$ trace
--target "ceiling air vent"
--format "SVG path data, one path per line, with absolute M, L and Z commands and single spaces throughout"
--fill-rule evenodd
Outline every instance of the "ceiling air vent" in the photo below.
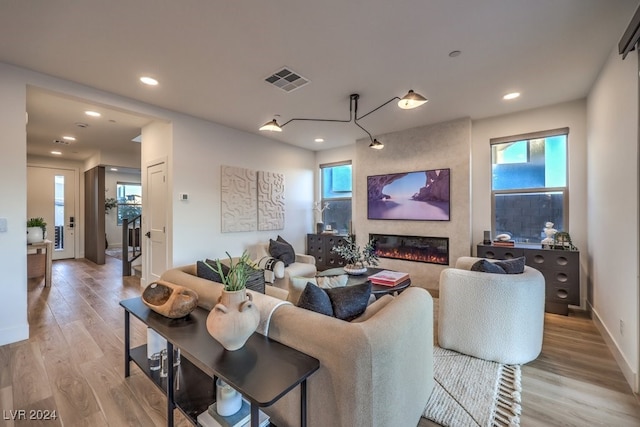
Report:
M 57 139 L 53 140 L 54 145 L 55 144 L 64 145 L 70 145 L 70 142 L 65 140 L 64 140 Z
M 265 79 L 265 81 L 281 89 L 286 92 L 290 92 L 305 85 L 309 83 L 309 80 L 287 67 L 283 67 L 283 68 L 277 71 Z

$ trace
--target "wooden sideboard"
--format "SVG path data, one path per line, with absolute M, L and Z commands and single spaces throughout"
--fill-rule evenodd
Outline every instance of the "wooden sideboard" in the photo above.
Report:
M 545 305 L 545 311 L 552 313 L 568 315 L 568 305 L 580 305 L 580 266 L 579 251 L 548 249 L 543 249 L 530 246 L 501 247 L 491 245 L 477 244 L 477 251 L 478 257 L 493 259 L 507 259 L 525 256 L 526 264 L 540 271 L 544 275 L 546 288 Z
M 316 268 L 320 271 L 332 268 L 341 267 L 345 265 L 346 263 L 342 257 L 332 252 L 332 248 L 335 246 L 343 245 L 345 236 L 332 234 L 307 234 L 307 254 L 313 256 L 316 260 Z

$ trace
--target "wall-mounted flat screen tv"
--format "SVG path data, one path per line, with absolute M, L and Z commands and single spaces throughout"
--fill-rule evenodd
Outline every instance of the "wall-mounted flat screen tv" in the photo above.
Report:
M 392 220 L 450 221 L 450 169 L 436 169 L 419 171 L 369 176 L 367 178 L 368 204 L 368 219 Z

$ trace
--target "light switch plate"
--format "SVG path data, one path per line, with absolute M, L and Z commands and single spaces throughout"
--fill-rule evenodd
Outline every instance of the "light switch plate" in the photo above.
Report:
M 7 232 L 7 219 L 5 218 L 0 218 L 0 232 Z

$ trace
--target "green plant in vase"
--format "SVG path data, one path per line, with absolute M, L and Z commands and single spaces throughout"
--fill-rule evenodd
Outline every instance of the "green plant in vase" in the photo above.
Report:
M 344 238 L 344 245 L 340 245 L 332 247 L 332 252 L 333 252 L 340 256 L 345 260 L 346 264 L 344 268 L 346 272 L 353 274 L 361 274 L 365 272 L 367 267 L 378 265 L 378 257 L 375 251 L 375 241 L 372 239 L 363 247 L 358 246 L 351 235 Z

